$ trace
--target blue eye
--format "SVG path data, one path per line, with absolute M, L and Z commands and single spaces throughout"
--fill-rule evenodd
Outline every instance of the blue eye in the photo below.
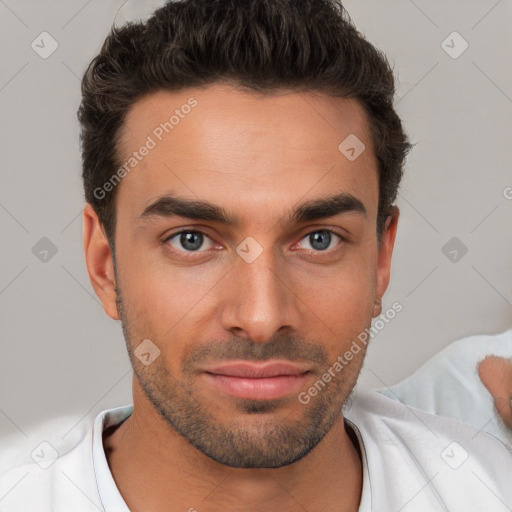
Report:
M 317 251 L 324 251 L 329 248 L 333 240 L 333 236 L 337 238 L 341 241 L 343 240 L 341 236 L 338 235 L 332 231 L 324 229 L 325 230 L 318 230 L 310 233 L 303 238 L 301 242 L 305 240 L 309 242 L 310 247 L 305 249 L 311 249 Z
M 213 241 L 205 234 L 199 231 L 187 230 L 189 231 L 184 230 L 174 234 L 167 238 L 165 242 L 170 244 L 176 250 L 190 252 L 198 252 L 203 245 L 206 239 L 212 244 L 206 249 L 213 247 Z
M 172 247 L 172 250 L 183 253 L 197 253 L 204 252 L 215 247 L 215 242 L 203 232 L 195 230 L 183 230 L 169 236 L 164 242 Z M 323 229 L 312 231 L 300 240 L 299 245 L 305 242 L 310 246 L 301 248 L 311 250 L 318 252 L 326 252 L 340 244 L 344 239 L 339 235 L 328 229 Z M 334 245 L 335 240 L 338 239 L 338 243 Z

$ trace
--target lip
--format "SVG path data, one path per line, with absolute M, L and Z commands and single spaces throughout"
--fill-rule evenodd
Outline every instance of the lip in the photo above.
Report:
M 298 393 L 309 374 L 308 372 L 297 375 L 282 375 L 273 377 L 261 378 L 255 378 L 237 377 L 208 373 L 202 373 L 208 379 L 209 383 L 221 391 L 238 398 L 257 400 L 265 400 L 276 399 L 294 393 Z
M 235 377 L 258 378 L 265 378 L 281 376 L 297 376 L 307 372 L 310 368 L 303 365 L 298 365 L 285 361 L 274 361 L 262 363 L 257 363 L 242 361 L 240 362 L 228 363 L 214 367 L 204 368 L 203 371 L 214 374 Z
M 219 390 L 236 397 L 257 400 L 266 400 L 279 398 L 298 391 L 303 385 L 309 373 L 309 369 L 303 366 L 292 364 L 288 362 L 273 362 L 260 364 L 244 362 L 237 362 L 206 369 L 203 374 L 206 379 Z

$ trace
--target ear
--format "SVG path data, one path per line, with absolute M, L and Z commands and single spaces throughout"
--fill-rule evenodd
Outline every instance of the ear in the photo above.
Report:
M 390 275 L 391 260 L 397 229 L 399 214 L 399 209 L 397 206 L 393 206 L 391 213 L 386 220 L 379 247 L 377 260 L 376 295 L 377 298 L 382 298 L 388 286 Z M 376 309 L 373 316 L 376 317 L 380 315 L 382 310 L 380 304 Z
M 102 225 L 96 213 L 91 205 L 87 203 L 84 209 L 83 216 L 83 237 L 84 251 L 87 269 L 91 283 L 104 308 L 106 314 L 111 318 L 115 320 L 119 320 L 116 301 L 116 287 L 114 269 L 112 257 L 108 241 L 104 233 Z

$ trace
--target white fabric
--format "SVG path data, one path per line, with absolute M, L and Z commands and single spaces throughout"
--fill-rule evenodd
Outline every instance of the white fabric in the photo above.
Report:
M 376 390 L 392 399 L 398 400 L 407 405 L 438 415 L 454 418 L 486 431 L 512 447 L 512 430 L 507 427 L 495 409 L 493 397 L 481 381 L 478 375 L 477 364 L 489 355 L 512 359 L 512 328 L 497 335 L 475 335 L 457 340 L 435 355 L 413 374 L 397 384 L 388 388 Z
M 362 451 L 363 467 L 363 493 L 359 512 L 427 512 L 431 511 L 496 512 L 509 511 L 512 504 L 512 454 L 495 438 L 468 425 L 413 409 L 375 392 L 357 392 L 354 399 L 345 412 L 345 416 L 356 431 Z M 68 436 L 63 443 L 54 431 L 42 430 L 30 436 L 30 442 L 13 444 L 11 440 L 4 440 L 0 447 L 0 512 L 124 512 L 128 511 L 111 475 L 103 449 L 102 436 L 103 429 L 122 421 L 132 413 L 132 404 L 101 412 L 95 420 L 74 429 L 73 437 Z M 46 440 L 56 448 L 60 455 L 47 469 L 43 469 L 30 458 L 30 453 L 41 440 Z

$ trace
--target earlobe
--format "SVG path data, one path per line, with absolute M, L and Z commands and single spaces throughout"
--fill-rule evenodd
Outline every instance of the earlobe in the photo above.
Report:
M 84 252 L 88 274 L 92 285 L 104 308 L 106 314 L 111 318 L 115 320 L 119 320 L 116 301 L 117 296 L 116 291 L 116 286 L 113 262 L 108 240 L 104 233 L 101 223 L 96 213 L 91 205 L 87 203 L 84 209 L 83 216 L 83 236 Z
M 382 310 L 382 299 L 377 297 L 374 302 L 374 308 L 373 315 L 372 315 L 374 318 L 379 316 L 381 314 Z

